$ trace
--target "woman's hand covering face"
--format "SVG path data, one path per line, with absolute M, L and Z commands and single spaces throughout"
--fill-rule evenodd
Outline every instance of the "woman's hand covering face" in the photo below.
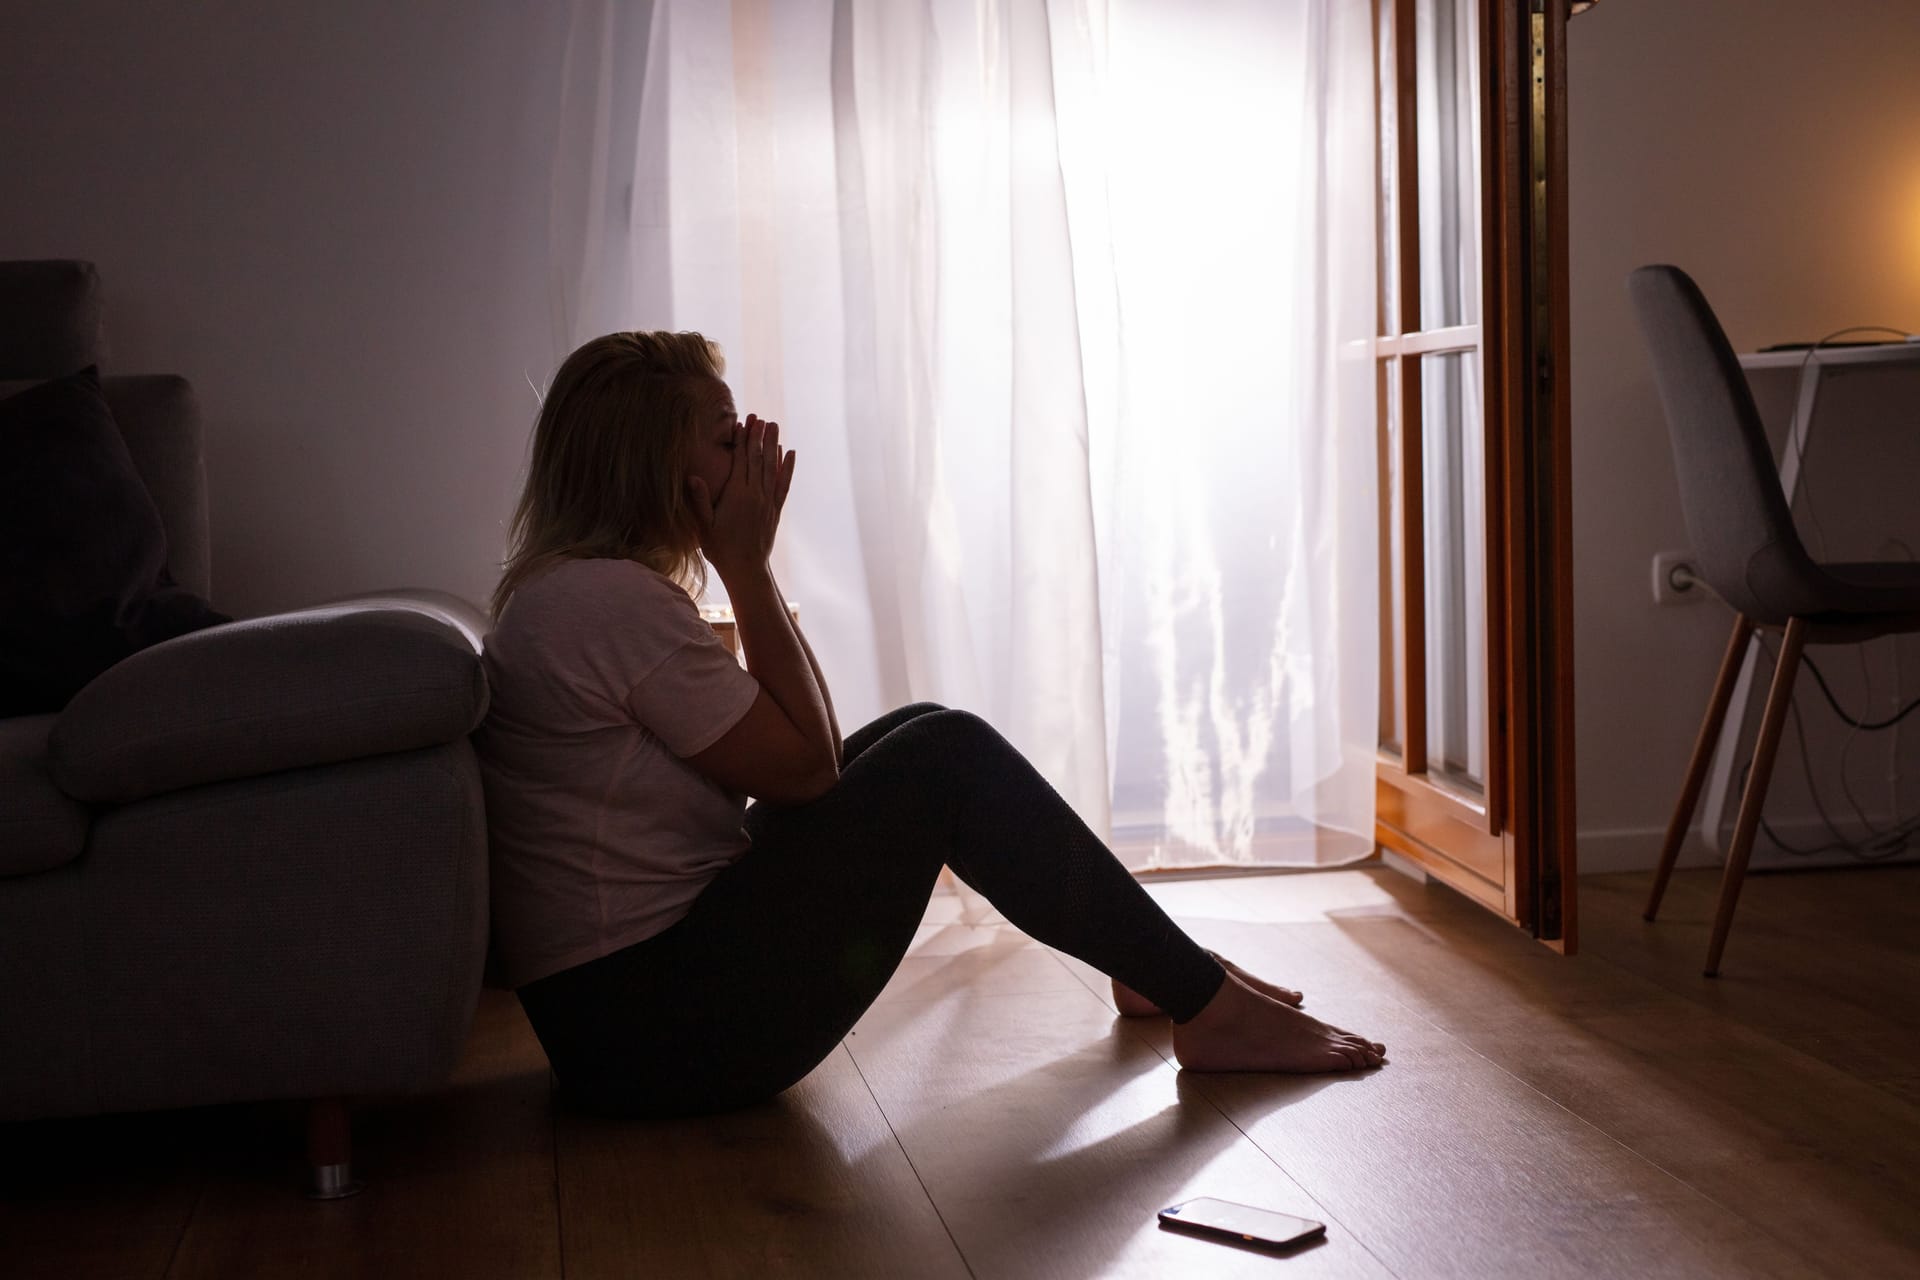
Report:
M 767 564 L 775 541 L 779 521 L 791 483 L 797 455 L 780 447 L 778 424 L 749 415 L 745 423 L 732 427 L 732 468 L 719 493 L 712 493 L 707 481 L 698 476 L 690 476 L 687 482 L 703 554 L 724 579 L 730 574 L 751 571 Z

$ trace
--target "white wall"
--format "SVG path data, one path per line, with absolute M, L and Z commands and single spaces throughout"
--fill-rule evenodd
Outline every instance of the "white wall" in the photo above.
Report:
M 1879 323 L 1920 331 L 1920 6 L 1876 0 L 1607 0 L 1572 23 L 1569 40 L 1578 779 L 1583 870 L 1650 864 L 1681 778 L 1732 617 L 1719 603 L 1657 609 L 1648 586 L 1653 552 L 1687 545 L 1664 425 L 1622 283 L 1630 269 L 1649 262 L 1678 263 L 1698 280 L 1738 350 L 1817 337 L 1850 324 Z M 1809 815 L 1791 754 L 1780 761 L 1772 813 L 1789 823 Z M 1920 693 L 1910 664 L 1907 694 Z
M 192 4 L 44 0 L 9 4 L 0 51 L 0 258 L 85 257 L 99 264 L 107 299 L 108 373 L 174 371 L 195 382 L 207 419 L 215 603 L 244 615 L 387 586 L 435 586 L 481 602 L 490 591 L 535 405 L 525 377 L 544 383 L 557 363 L 546 291 L 548 178 L 567 8 L 550 3 L 348 0 L 296 5 L 224 0 Z

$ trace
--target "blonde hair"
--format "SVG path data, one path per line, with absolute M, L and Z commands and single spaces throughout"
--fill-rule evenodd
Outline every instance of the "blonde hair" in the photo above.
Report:
M 516 590 L 534 573 L 559 559 L 603 557 L 633 559 L 675 580 L 697 598 L 705 586 L 705 567 L 699 552 L 697 526 L 684 488 L 690 455 L 702 427 L 703 383 L 723 377 L 724 359 L 715 343 L 694 332 L 617 332 L 589 341 L 566 358 L 552 379 L 535 422 L 527 478 L 508 529 L 508 552 L 490 606 L 496 622 Z

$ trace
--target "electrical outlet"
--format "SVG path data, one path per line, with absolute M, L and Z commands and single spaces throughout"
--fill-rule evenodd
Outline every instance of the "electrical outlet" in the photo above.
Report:
M 1700 582 L 1689 550 L 1656 552 L 1652 562 L 1652 584 L 1655 603 L 1664 606 L 1693 603 L 1705 598 L 1708 593 Z

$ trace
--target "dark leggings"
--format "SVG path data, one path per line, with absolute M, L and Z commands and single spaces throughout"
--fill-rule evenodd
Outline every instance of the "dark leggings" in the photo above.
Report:
M 943 863 L 1024 932 L 1117 978 L 1183 1022 L 1201 1011 L 1225 980 L 1220 965 L 1176 926 L 1032 766 L 986 722 L 969 713 L 919 703 L 886 715 L 847 738 L 841 779 L 829 793 L 807 805 L 754 804 L 745 817 L 753 847 L 704 888 L 686 917 L 659 935 L 522 987 L 517 994 L 567 1096 L 583 1109 L 627 1116 L 681 1115 L 728 1109 L 764 1100 L 795 1083 L 826 1058 L 882 990 L 915 936 Z

